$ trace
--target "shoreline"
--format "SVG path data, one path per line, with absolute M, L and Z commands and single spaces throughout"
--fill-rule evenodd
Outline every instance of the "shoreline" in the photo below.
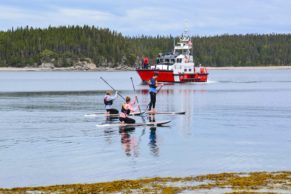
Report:
M 110 72 L 127 71 L 133 71 L 136 69 L 131 67 L 121 68 L 115 68 L 101 67 L 94 69 L 76 69 L 71 67 L 65 68 L 52 68 L 54 69 L 48 68 L 42 68 L 26 67 L 22 68 L 12 67 L 0 67 L 0 72 L 93 72 L 106 71 Z M 209 70 L 282 70 L 286 69 L 287 70 L 291 69 L 291 66 L 240 66 L 236 67 L 232 66 L 226 66 L 224 67 L 205 67 Z
M 106 71 L 110 72 L 125 71 L 131 71 L 136 69 L 130 67 L 122 68 L 115 68 L 101 67 L 94 69 L 81 69 L 69 67 L 57 68 L 42 68 L 26 67 L 22 68 L 12 67 L 0 67 L 0 72 L 93 72 Z
M 227 66 L 223 67 L 207 67 L 208 70 L 271 70 L 269 69 L 274 70 L 278 70 L 291 69 L 291 66 L 236 66 L 238 67 L 232 66 Z
M 177 193 L 184 192 L 207 193 L 237 193 L 235 192 L 243 193 L 247 192 L 254 193 L 260 192 L 267 193 L 290 193 L 291 189 L 291 171 L 279 171 L 277 172 L 259 172 L 237 173 L 223 173 L 181 177 L 162 177 L 146 178 L 126 180 L 119 180 L 103 182 L 80 184 L 70 184 L 45 186 L 27 187 L 4 188 L 0 188 L 0 193 L 27 193 L 25 192 L 34 193 L 97 193 L 153 193 Z

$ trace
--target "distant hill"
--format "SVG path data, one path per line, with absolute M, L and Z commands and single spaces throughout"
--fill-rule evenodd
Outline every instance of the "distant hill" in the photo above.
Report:
M 26 27 L 22 28 L 13 29 L 6 31 L 0 31 L 0 67 L 38 67 L 45 64 L 50 64 L 55 67 L 69 67 L 86 62 L 96 64 L 97 67 L 112 67 L 129 66 L 131 67 L 140 62 L 143 56 L 149 56 L 153 64 L 158 53 L 171 51 L 173 48 L 173 41 L 174 37 L 168 36 L 148 36 L 130 37 L 124 36 L 120 33 L 106 29 L 88 26 L 64 26 L 60 27 L 51 27 L 44 29 Z M 291 65 L 291 34 L 272 34 L 264 35 L 251 34 L 247 35 L 226 35 L 207 37 L 192 37 L 194 58 L 196 62 L 208 66 L 266 66 L 270 65 L 277 66 Z M 175 37 L 177 43 L 178 37 Z

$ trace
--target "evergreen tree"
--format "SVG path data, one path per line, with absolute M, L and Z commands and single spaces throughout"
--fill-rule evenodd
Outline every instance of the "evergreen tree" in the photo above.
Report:
M 89 58 L 98 66 L 106 66 L 110 64 L 116 66 L 121 64 L 130 66 L 134 66 L 144 55 L 150 57 L 150 63 L 154 64 L 156 56 L 161 52 L 171 52 L 173 48 L 173 43 L 178 41 L 178 37 L 166 36 L 150 36 L 130 37 L 124 36 L 120 33 L 104 28 L 100 28 L 92 26 L 67 26 L 53 27 L 49 26 L 47 29 L 33 28 L 27 26 L 0 32 L 0 66 L 22 67 L 27 66 L 39 66 L 42 62 L 54 59 L 57 67 L 65 67 L 72 66 L 75 61 L 81 60 Z M 206 66 L 254 66 L 277 65 L 291 65 L 291 34 L 266 34 L 264 35 L 252 34 L 246 35 L 226 35 L 207 37 L 192 37 L 194 58 L 196 63 L 200 63 Z

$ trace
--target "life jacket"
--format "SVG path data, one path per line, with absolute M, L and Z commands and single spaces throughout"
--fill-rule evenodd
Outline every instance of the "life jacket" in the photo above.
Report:
M 156 80 L 153 78 L 151 78 L 149 86 L 151 87 L 149 88 L 157 88 L 156 84 Z
M 121 110 L 121 112 L 125 114 L 125 115 L 129 115 L 130 113 L 130 109 L 127 109 L 127 111 L 124 107 L 124 105 L 123 103 Z
M 104 104 L 107 105 L 112 105 L 113 104 L 113 100 L 109 100 L 108 102 L 107 97 L 106 95 L 104 98 Z
M 149 62 L 149 60 L 146 56 L 144 59 L 144 64 L 148 64 Z

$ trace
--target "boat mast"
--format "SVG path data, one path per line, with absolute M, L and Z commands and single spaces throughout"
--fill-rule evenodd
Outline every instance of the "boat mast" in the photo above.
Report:
M 175 54 L 175 37 L 173 37 L 173 47 L 174 49 L 173 54 Z
M 195 68 L 194 57 L 194 51 L 193 47 L 192 44 L 193 45 L 192 38 L 191 36 L 190 41 L 191 39 L 192 46 L 191 44 L 191 51 L 192 57 L 192 61 L 194 65 Z

